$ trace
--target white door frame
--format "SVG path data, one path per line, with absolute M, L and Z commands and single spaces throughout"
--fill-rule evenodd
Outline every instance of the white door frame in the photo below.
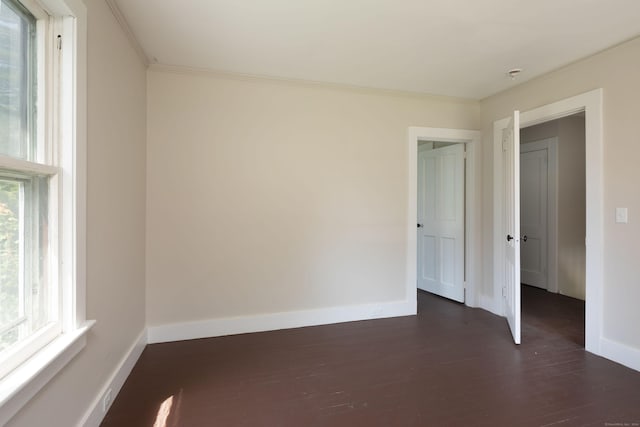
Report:
M 477 176 L 480 172 L 478 151 L 481 139 L 481 132 L 473 130 L 421 127 L 408 127 L 408 191 L 407 236 L 406 299 L 417 305 L 417 235 L 416 231 L 417 217 L 417 171 L 418 165 L 417 154 L 419 141 L 432 141 L 462 143 L 466 143 L 465 183 L 465 305 L 473 307 L 477 306 L 475 287 L 480 281 L 480 263 L 477 257 L 481 252 L 475 246 L 481 242 L 476 238 L 477 234 L 476 230 L 480 230 L 480 222 L 477 214 L 480 210 L 480 200 L 475 195 L 480 192 L 481 178 Z
M 521 114 L 521 127 L 526 127 L 564 117 L 585 111 L 586 200 L 586 268 L 585 343 L 585 349 L 597 355 L 602 355 L 602 343 L 604 259 L 604 199 L 603 182 L 604 178 L 603 155 L 603 126 L 602 89 L 597 89 L 592 91 L 527 111 Z M 502 200 L 502 169 L 494 166 L 494 272 L 503 270 L 504 255 L 501 230 Z M 494 165 L 500 164 L 501 146 L 501 129 L 508 124 L 508 118 L 494 122 Z M 501 298 L 502 280 L 499 275 L 494 275 L 494 305 L 491 310 L 497 313 L 503 313 Z
M 559 293 L 557 278 L 557 257 L 558 235 L 557 222 L 558 224 L 558 156 L 558 137 L 552 137 L 525 143 L 521 143 L 521 148 L 520 153 L 538 150 L 546 149 L 548 154 L 547 173 L 547 187 L 548 185 L 547 197 L 547 291 L 554 293 Z

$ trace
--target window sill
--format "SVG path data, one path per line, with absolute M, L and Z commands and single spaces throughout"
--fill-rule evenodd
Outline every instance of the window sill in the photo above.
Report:
M 5 377 L 0 380 L 0 426 L 6 423 L 45 385 L 85 347 L 87 333 L 95 323 L 95 319 L 86 322 L 80 327 L 72 332 L 63 334 L 57 338 Z

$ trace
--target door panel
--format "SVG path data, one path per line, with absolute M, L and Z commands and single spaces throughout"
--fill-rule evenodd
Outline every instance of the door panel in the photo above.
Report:
M 523 238 L 521 244 L 521 279 L 522 283 L 545 289 L 548 287 L 547 274 L 548 269 L 547 264 L 547 246 L 548 238 L 547 234 L 548 210 L 548 149 L 529 150 L 525 145 L 521 146 L 520 158 L 521 162 L 520 184 L 521 194 L 521 231 Z
M 443 286 L 455 287 L 455 285 L 456 251 L 455 239 L 443 237 L 440 241 L 441 253 L 441 281 Z
M 418 230 L 418 288 L 458 301 L 464 302 L 464 144 L 454 144 L 447 147 L 418 152 L 418 221 L 421 226 Z
M 424 234 L 423 237 L 423 246 L 422 244 L 423 252 L 422 273 L 420 276 L 426 281 L 436 281 L 435 271 L 436 273 L 436 236 Z M 420 289 L 427 290 L 422 288 Z
M 504 310 L 515 343 L 520 345 L 521 339 L 520 261 L 520 188 L 519 179 L 520 175 L 519 132 L 519 112 L 515 110 L 508 126 L 503 131 L 502 147 L 503 151 L 503 180 L 504 184 L 503 213 L 505 255 L 504 286 L 503 290 Z

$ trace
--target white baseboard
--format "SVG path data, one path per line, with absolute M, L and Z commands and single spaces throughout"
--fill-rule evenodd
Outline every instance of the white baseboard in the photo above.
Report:
M 640 349 L 634 348 L 621 343 L 604 338 L 601 338 L 600 349 L 601 356 L 621 364 L 637 371 L 640 371 Z
M 317 309 L 237 317 L 212 319 L 200 321 L 152 326 L 148 327 L 148 344 L 247 333 L 302 327 L 381 318 L 415 315 L 417 310 L 415 301 L 404 301 L 399 301 Z
M 98 427 L 102 421 L 109 407 L 103 409 L 103 400 L 108 390 L 111 389 L 111 398 L 109 406 L 115 399 L 145 347 L 147 343 L 147 332 L 145 328 L 140 334 L 136 340 L 125 354 L 92 403 L 79 425 L 86 427 Z
M 477 308 L 480 308 L 499 316 L 504 317 L 504 314 L 502 308 L 498 302 L 496 302 L 496 298 L 484 296 L 485 295 L 478 295 L 476 299 L 477 304 Z

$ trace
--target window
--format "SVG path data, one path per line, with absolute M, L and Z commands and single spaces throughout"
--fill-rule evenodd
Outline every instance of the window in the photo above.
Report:
M 43 119 L 46 113 L 38 114 L 45 100 L 38 96 L 38 86 L 46 81 L 38 66 L 38 57 L 45 58 L 38 52 L 36 16 L 15 0 L 1 0 L 0 9 L 0 377 L 5 375 L 60 332 L 59 311 L 57 304 L 58 282 L 55 277 L 55 268 L 50 262 L 50 242 L 55 244 L 57 224 L 50 220 L 54 210 L 49 208 L 49 195 L 55 191 L 55 181 L 59 168 L 41 161 L 54 156 L 47 155 L 47 148 L 55 146 L 55 141 L 46 141 L 45 137 L 38 134 L 38 118 Z
M 58 370 L 83 347 L 88 326 L 84 319 L 84 176 L 84 135 L 86 96 L 83 61 L 85 57 L 86 11 L 81 0 L 0 0 L 0 426 L 4 423 Z

